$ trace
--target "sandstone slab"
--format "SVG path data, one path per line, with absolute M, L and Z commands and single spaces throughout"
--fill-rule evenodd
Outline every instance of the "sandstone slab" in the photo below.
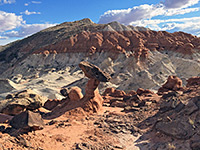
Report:
M 35 113 L 31 111 L 26 111 L 24 112 L 23 112 L 13 117 L 11 121 L 10 120 L 10 124 L 13 128 L 18 129 L 22 129 L 28 131 L 31 129 L 32 130 L 36 130 L 43 129 L 44 123 L 40 114 L 39 113 Z
M 84 61 L 80 62 L 79 66 L 88 78 L 93 79 L 99 80 L 101 82 L 108 82 L 111 78 L 109 74 L 103 71 L 98 67 L 88 62 Z

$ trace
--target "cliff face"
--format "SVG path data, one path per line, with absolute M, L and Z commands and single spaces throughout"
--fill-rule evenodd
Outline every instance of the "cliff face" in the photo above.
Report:
M 9 45 L 0 54 L 0 76 L 3 77 L 9 78 L 17 74 L 21 74 L 25 76 L 36 73 L 41 74 L 45 69 L 54 68 L 58 71 L 68 67 L 72 68 L 83 60 L 87 60 L 99 66 L 99 65 L 108 72 L 113 75 L 113 83 L 117 85 L 117 87 L 129 89 L 128 86 L 138 88 L 138 87 L 149 88 L 153 87 L 157 88 L 164 82 L 169 75 L 177 75 L 183 79 L 183 81 L 187 78 L 199 75 L 200 71 L 200 38 L 186 33 L 181 32 L 169 33 L 165 31 L 152 31 L 152 30 L 140 27 L 126 26 L 122 25 L 117 22 L 112 22 L 108 24 L 96 24 L 87 18 L 79 21 L 63 23 L 54 27 L 49 28 L 35 34 L 22 40 Z M 73 69 L 68 71 L 74 71 Z

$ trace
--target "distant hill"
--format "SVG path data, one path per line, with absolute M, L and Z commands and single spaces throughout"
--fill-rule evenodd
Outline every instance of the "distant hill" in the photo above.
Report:
M 186 78 L 199 75 L 200 71 L 200 38 L 193 35 L 182 32 L 169 33 L 165 31 L 153 31 L 143 27 L 126 26 L 117 22 L 113 22 L 106 24 L 99 24 L 93 23 L 89 18 L 72 22 L 66 22 L 46 29 L 26 38 L 10 44 L 3 48 L 0 54 L 0 76 L 4 78 L 10 78 L 17 74 L 21 74 L 25 76 L 40 72 L 46 68 L 55 68 L 60 71 L 68 66 L 75 66 L 82 60 L 87 60 L 97 65 L 101 65 L 101 67 L 113 75 L 113 79 L 119 88 L 131 86 L 149 88 L 154 87 L 156 88 L 167 79 L 168 75 L 177 75 L 186 80 Z

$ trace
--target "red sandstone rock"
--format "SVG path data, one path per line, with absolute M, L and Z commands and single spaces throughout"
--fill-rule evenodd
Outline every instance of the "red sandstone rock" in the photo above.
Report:
M 133 90 L 129 91 L 131 92 L 127 92 L 129 93 L 126 95 L 131 96 L 138 94 L 137 93 L 137 92 Z
M 155 93 L 148 89 L 145 90 L 141 88 L 139 88 L 136 93 L 141 96 L 142 95 L 144 95 L 155 94 Z
M 120 90 L 113 88 L 108 88 L 104 91 L 103 95 L 106 96 L 106 95 L 114 97 L 123 97 L 127 94 L 122 90 Z
M 181 87 L 182 87 L 182 80 L 179 78 L 175 76 L 169 76 L 166 83 L 161 87 L 171 90 L 176 90 Z
M 47 50 L 46 50 L 41 53 L 45 56 L 46 56 L 50 54 L 51 53 Z
M 73 36 L 71 34 L 66 40 L 67 32 L 65 38 L 61 39 L 55 43 L 50 45 L 44 44 L 46 45 L 33 52 L 36 53 L 40 53 L 45 51 L 49 51 L 49 53 L 56 53 L 77 52 L 81 52 L 88 53 L 91 55 L 98 51 L 98 52 L 105 51 L 113 53 L 113 52 L 118 53 L 123 53 L 127 51 L 134 51 L 134 55 L 138 61 L 148 58 L 149 51 L 154 51 L 156 50 L 161 51 L 165 50 L 174 51 L 185 54 L 191 54 L 194 52 L 193 49 L 198 49 L 200 41 L 197 37 L 192 36 L 192 35 L 181 32 L 169 33 L 165 31 L 157 31 L 159 32 L 149 30 L 140 32 L 132 31 L 103 31 L 102 26 L 96 24 L 92 27 L 90 23 L 90 26 L 85 25 L 83 29 L 78 30 L 78 32 L 74 31 Z M 28 47 L 22 47 L 25 49 L 23 51 L 27 51 Z M 76 28 L 82 28 L 82 26 L 78 27 L 76 23 Z
M 72 87 L 69 92 L 69 97 L 71 101 L 76 101 L 81 99 L 82 98 L 83 98 L 82 90 L 78 87 Z
M 54 108 L 59 104 L 63 103 L 63 100 L 54 99 L 52 100 L 53 99 L 48 99 L 45 103 L 43 107 L 48 110 L 52 110 Z
M 166 83 L 160 88 L 158 89 L 158 93 L 168 92 L 170 90 L 175 91 L 183 89 L 182 84 L 182 80 L 179 78 L 175 76 L 169 76 Z
M 143 92 L 146 94 L 154 94 L 154 92 L 148 89 L 147 89 Z
M 86 93 L 82 99 L 79 101 L 83 102 L 83 106 L 82 107 L 85 111 L 89 112 L 93 111 L 91 112 L 97 112 L 101 110 L 102 110 L 103 99 L 99 93 L 98 86 L 100 82 L 101 81 L 99 81 L 95 79 L 90 79 L 87 84 L 85 89 Z
M 145 90 L 142 88 L 138 88 L 137 93 L 139 95 L 141 95 Z
M 103 94 L 104 96 L 109 95 L 111 95 L 113 92 L 114 94 L 115 88 L 107 88 L 104 92 Z
M 200 85 L 200 77 L 191 77 L 193 78 L 189 78 L 187 81 L 187 86 L 186 84 L 187 87 L 191 86 Z
M 114 97 L 123 97 L 127 94 L 122 90 L 120 90 L 116 89 L 112 95 Z

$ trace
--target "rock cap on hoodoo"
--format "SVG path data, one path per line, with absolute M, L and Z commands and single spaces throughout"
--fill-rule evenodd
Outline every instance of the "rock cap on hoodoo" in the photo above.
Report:
M 79 63 L 79 66 L 88 78 L 92 79 L 96 79 L 100 81 L 101 82 L 109 82 L 111 78 L 111 76 L 107 73 L 103 71 L 98 67 L 88 62 L 84 61 L 83 61 Z

